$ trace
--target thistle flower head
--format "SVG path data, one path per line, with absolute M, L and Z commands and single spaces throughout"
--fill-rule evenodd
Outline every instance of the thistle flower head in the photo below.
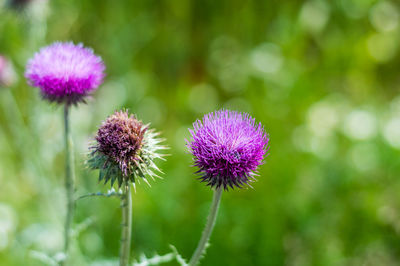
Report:
M 36 87 L 40 88 L 42 97 L 52 102 L 71 104 L 75 104 L 79 102 L 84 102 L 84 98 L 96 89 L 102 83 L 105 67 L 100 57 L 96 56 L 91 49 L 85 47 L 81 44 L 76 45 L 71 42 L 61 43 L 63 42 L 56 42 L 43 48 L 29 60 L 26 69 L 25 76 L 28 80 L 30 85 Z
M 193 125 L 194 129 L 190 130 L 191 138 L 188 142 L 188 147 L 194 158 L 194 165 L 200 169 L 196 172 L 201 175 L 201 180 L 211 187 L 218 187 L 223 186 L 224 189 L 240 187 L 245 184 L 249 185 L 248 182 L 254 180 L 255 171 L 262 162 L 268 148 L 269 137 L 260 123 L 256 124 L 255 120 L 249 114 L 225 110 L 222 110 L 207 114 L 201 120 L 197 120 Z
M 136 180 L 142 179 L 147 182 L 146 176 L 154 177 L 158 177 L 153 170 L 161 172 L 154 163 L 154 159 L 158 158 L 162 159 L 163 155 L 158 153 L 158 150 L 165 149 L 166 147 L 158 144 L 164 140 L 157 138 L 159 134 L 154 132 L 154 130 L 149 128 L 149 125 L 145 125 L 134 116 L 126 111 L 117 111 L 106 119 L 99 128 L 95 140 L 95 145 L 90 148 L 92 150 L 89 156 L 88 164 L 91 169 L 100 169 L 99 177 L 99 181 L 104 179 L 106 184 L 111 179 L 111 187 L 117 179 L 119 188 L 124 181 L 130 181 L 134 184 Z

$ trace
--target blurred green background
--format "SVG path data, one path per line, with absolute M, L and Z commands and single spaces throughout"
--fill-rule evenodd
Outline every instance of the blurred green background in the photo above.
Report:
M 400 74 L 400 4 L 396 1 L 356 0 L 310 1 L 162 1 L 31 0 L 11 9 L 8 1 L 0 0 L 0 53 L 10 60 L 15 75 L 0 90 L 0 265 L 44 265 L 32 256 L 32 249 L 53 255 L 62 249 L 62 237 L 65 208 L 64 181 L 64 150 L 62 136 L 62 109 L 41 100 L 37 89 L 28 86 L 23 75 L 26 62 L 39 48 L 56 40 L 81 42 L 90 47 L 104 59 L 107 69 L 106 80 L 87 105 L 80 105 L 72 110 L 72 127 L 77 163 L 77 195 L 110 189 L 97 182 L 97 173 L 88 171 L 84 165 L 85 155 L 99 123 L 115 110 L 127 108 L 161 132 L 170 148 L 167 162 L 159 162 L 165 178 L 151 183 L 152 188 L 140 183 L 133 197 L 133 256 L 170 253 L 169 244 L 175 245 L 184 258 L 189 258 L 194 250 L 204 225 L 212 195 L 210 189 L 197 181 L 185 143 L 190 125 L 205 113 L 222 107 L 248 112 L 264 125 L 270 135 L 270 151 L 254 189 L 229 191 L 223 195 L 219 216 L 203 265 L 400 265 Z M 112 265 L 118 255 L 120 232 L 120 207 L 117 198 L 90 198 L 78 201 L 74 223 L 83 229 L 74 242 L 74 265 Z

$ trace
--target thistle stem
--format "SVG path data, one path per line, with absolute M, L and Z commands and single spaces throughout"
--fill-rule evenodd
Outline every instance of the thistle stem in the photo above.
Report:
M 122 230 L 121 234 L 120 261 L 120 266 L 124 266 L 128 265 L 129 261 L 130 251 L 131 238 L 132 216 L 132 202 L 130 186 L 129 181 L 125 181 L 123 187 L 123 194 L 121 197 L 122 219 Z
M 64 241 L 64 252 L 67 259 L 69 250 L 71 234 L 71 229 L 73 221 L 75 203 L 74 194 L 75 170 L 74 165 L 74 161 L 73 144 L 70 130 L 69 117 L 69 105 L 65 103 L 64 110 L 64 120 L 65 132 L 64 136 L 65 140 L 66 166 L 66 173 L 65 186 L 67 198 L 67 211 L 65 223 Z M 64 265 L 67 263 L 63 263 Z
M 194 253 L 188 265 L 193 266 L 197 265 L 207 247 L 208 242 L 214 227 L 216 220 L 221 197 L 222 193 L 222 188 L 221 186 L 217 188 L 216 188 L 214 192 L 212 204 L 211 204 L 209 216 L 208 215 L 206 226 L 204 230 L 203 231 L 202 236 Z

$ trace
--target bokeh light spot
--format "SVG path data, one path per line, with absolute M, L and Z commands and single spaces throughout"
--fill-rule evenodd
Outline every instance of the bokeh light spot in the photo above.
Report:
M 382 1 L 377 3 L 377 4 L 373 6 L 370 12 L 370 19 L 371 23 L 377 30 L 381 32 L 385 32 L 395 30 L 398 26 L 399 18 L 399 14 L 396 6 L 391 3 L 391 2 L 386 1 Z
M 376 120 L 374 116 L 371 112 L 360 110 L 354 110 L 346 117 L 344 125 L 344 131 L 347 136 L 353 139 L 358 140 L 364 140 L 369 139 L 375 136 L 377 131 L 376 124 Z

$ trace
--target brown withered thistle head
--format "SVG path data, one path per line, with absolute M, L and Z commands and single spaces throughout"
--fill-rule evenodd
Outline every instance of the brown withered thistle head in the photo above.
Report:
M 144 135 L 146 129 L 140 120 L 139 122 L 133 114 L 129 115 L 127 111 L 117 111 L 104 122 L 99 129 L 95 138 L 98 144 L 97 150 L 115 161 L 119 166 L 124 176 L 131 174 L 131 167 L 135 160 L 138 160 L 137 154 L 141 147 Z
M 133 115 L 128 113 L 128 111 L 117 111 L 106 119 L 99 128 L 95 138 L 96 144 L 90 148 L 92 151 L 89 157 L 88 164 L 92 169 L 100 169 L 99 180 L 105 179 L 106 182 L 111 179 L 111 186 L 117 180 L 120 187 L 124 180 L 135 182 L 136 177 L 140 177 L 146 181 L 145 175 L 153 176 L 157 176 L 151 169 L 159 170 L 152 161 L 156 158 L 162 158 L 162 155 L 156 152 L 167 147 L 158 144 L 164 140 L 155 138 L 158 134 L 140 121 Z

